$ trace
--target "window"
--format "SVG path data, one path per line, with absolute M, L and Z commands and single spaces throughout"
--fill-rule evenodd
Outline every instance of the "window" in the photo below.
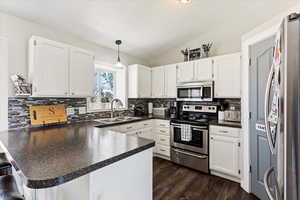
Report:
M 106 110 L 110 109 L 110 102 L 115 98 L 119 98 L 123 102 L 124 106 L 122 107 L 117 107 L 117 109 L 125 109 L 127 104 L 127 94 L 126 67 L 117 67 L 106 63 L 96 62 L 95 66 L 94 83 L 94 97 L 90 98 L 88 102 L 89 102 L 89 110 Z

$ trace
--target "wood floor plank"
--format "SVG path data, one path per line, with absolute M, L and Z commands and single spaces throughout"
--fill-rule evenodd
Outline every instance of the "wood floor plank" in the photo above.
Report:
M 153 181 L 154 185 L 153 192 L 153 200 L 256 200 L 258 199 L 254 196 L 245 192 L 238 183 L 235 183 L 225 179 L 211 175 L 209 175 L 190 169 L 174 164 L 172 162 L 159 158 L 154 158 L 154 164 Z

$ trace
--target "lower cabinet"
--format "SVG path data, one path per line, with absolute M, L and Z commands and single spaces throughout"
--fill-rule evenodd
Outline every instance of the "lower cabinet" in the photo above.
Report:
M 170 160 L 170 121 L 168 120 L 153 119 L 151 120 L 146 120 L 141 122 L 129 123 L 124 125 L 116 126 L 109 127 L 109 129 L 115 131 L 120 132 L 125 134 L 139 137 L 152 140 L 155 140 L 156 144 L 153 150 L 154 155 L 162 158 Z
M 231 128 L 218 126 L 210 127 L 210 150 L 209 148 L 210 167 L 211 173 L 218 176 L 229 179 L 233 181 L 240 182 L 240 173 L 241 175 L 240 166 L 240 139 L 239 135 L 240 129 L 236 128 Z

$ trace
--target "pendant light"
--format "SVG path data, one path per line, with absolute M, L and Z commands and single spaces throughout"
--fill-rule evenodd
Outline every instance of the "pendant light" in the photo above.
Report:
M 121 63 L 120 54 L 120 46 L 122 43 L 122 41 L 120 40 L 116 40 L 116 42 L 115 42 L 118 47 L 118 56 L 116 66 L 121 67 L 123 67 L 123 64 Z

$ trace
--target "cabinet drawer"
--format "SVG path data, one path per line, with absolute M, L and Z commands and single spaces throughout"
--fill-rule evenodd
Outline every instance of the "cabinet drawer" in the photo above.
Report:
M 151 128 L 152 126 L 152 120 L 147 120 L 145 121 L 139 122 L 139 126 L 142 128 Z
M 157 145 L 156 148 L 156 153 L 169 157 L 170 157 L 170 147 L 168 147 L 161 145 Z
M 161 128 L 159 129 L 155 129 L 155 133 L 158 135 L 161 135 L 170 136 L 170 132 L 169 128 Z
M 236 137 L 236 138 L 240 137 L 240 130 L 239 128 L 235 128 L 220 126 L 210 126 L 210 134 L 213 135 L 218 135 L 232 137 Z
M 170 137 L 168 136 L 162 135 L 158 135 L 157 138 L 157 143 L 161 145 L 170 146 Z
M 170 121 L 168 120 L 155 120 L 155 124 L 154 122 L 155 128 L 169 128 L 170 126 Z

